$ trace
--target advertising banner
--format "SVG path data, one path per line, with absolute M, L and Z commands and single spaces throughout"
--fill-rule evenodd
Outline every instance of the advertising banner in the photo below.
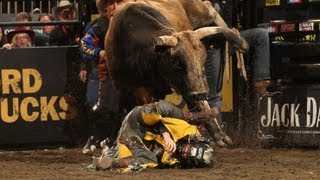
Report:
M 320 86 L 314 86 L 310 85 L 308 86 L 289 86 L 287 90 L 283 92 L 276 92 L 271 95 L 262 97 L 258 103 L 258 136 L 263 140 L 271 140 L 278 141 L 284 145 L 291 145 L 295 146 L 300 145 L 304 145 L 317 146 L 320 141 Z
M 280 4 L 280 0 L 266 0 L 265 2 L 265 6 L 279 6 Z
M 64 126 L 66 121 L 72 121 L 67 118 L 68 105 L 64 96 L 67 85 L 67 59 L 69 52 L 74 49 L 65 47 L 59 48 L 45 48 L 11 49 L 13 50 L 0 49 L 0 140 L 0 144 L 29 143 L 54 142 L 61 142 L 69 140 L 64 131 Z

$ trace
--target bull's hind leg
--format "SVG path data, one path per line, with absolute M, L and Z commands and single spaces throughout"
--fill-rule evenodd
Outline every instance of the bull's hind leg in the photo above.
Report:
M 211 3 L 212 2 L 206 1 L 203 2 L 206 4 L 206 5 L 210 13 L 213 18 L 213 22 L 218 26 L 224 28 L 228 28 L 228 25 L 226 23 L 217 11 L 216 11 Z
M 230 43 L 234 45 L 242 52 L 247 52 L 249 49 L 249 45 L 244 38 L 243 38 L 236 32 L 230 29 L 226 23 L 220 15 L 213 7 L 211 3 L 207 1 L 203 2 L 205 3 L 209 11 L 209 12 L 213 18 L 213 21 L 217 26 L 222 27 L 223 33 L 225 37 Z

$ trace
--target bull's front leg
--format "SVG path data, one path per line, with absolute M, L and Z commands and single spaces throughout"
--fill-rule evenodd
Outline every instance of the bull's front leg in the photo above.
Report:
M 217 120 L 217 118 L 214 118 L 210 120 L 212 121 L 208 121 L 205 125 L 206 130 L 208 131 L 211 137 L 212 137 L 215 144 L 220 147 L 225 147 L 233 144 L 232 140 L 229 136 L 224 133 Z M 210 110 L 210 105 L 209 107 L 208 101 L 200 101 L 200 105 L 199 105 L 201 109 L 206 111 L 209 110 Z
M 211 112 L 210 120 L 208 121 L 203 121 L 202 123 L 196 122 L 191 122 L 186 120 L 192 124 L 198 125 L 202 126 L 203 125 L 208 132 L 210 136 L 211 137 L 207 137 L 212 139 L 216 146 L 221 147 L 225 147 L 229 145 L 232 145 L 233 143 L 230 137 L 224 133 L 217 120 L 218 112 L 220 111 L 216 111 L 215 108 L 210 109 L 210 107 L 208 101 L 202 96 L 195 96 L 189 97 L 191 96 L 187 96 L 183 98 L 186 102 L 188 106 L 188 108 L 193 114 L 198 112 L 200 111 L 207 112 Z M 201 135 L 205 135 L 207 133 L 205 133 Z M 204 118 L 207 119 L 209 118 Z
M 186 98 L 185 99 L 188 105 L 189 110 L 193 112 L 193 114 L 200 111 L 207 112 L 211 112 L 212 114 L 213 115 L 207 117 L 211 117 L 209 121 L 206 120 L 200 123 L 199 124 L 199 120 L 196 120 L 196 122 L 188 122 L 192 124 L 203 125 L 204 125 L 205 129 L 207 130 L 209 134 L 216 146 L 221 147 L 225 147 L 229 145 L 232 145 L 233 143 L 230 137 L 224 133 L 217 120 L 217 112 L 214 108 L 210 110 L 210 107 L 207 100 L 190 101 L 190 99 Z M 191 103 L 191 102 L 195 102 L 196 103 Z

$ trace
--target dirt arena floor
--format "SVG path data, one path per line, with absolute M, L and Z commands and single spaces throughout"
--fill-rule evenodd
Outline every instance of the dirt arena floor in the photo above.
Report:
M 93 171 L 86 168 L 91 163 L 91 156 L 86 156 L 81 154 L 81 149 L 61 149 L 49 150 L 8 151 L 0 151 L 0 179 L 73 179 L 131 179 L 143 180 L 146 179 L 156 180 L 189 179 L 261 179 L 289 179 L 320 179 L 320 153 L 319 149 L 315 150 L 305 149 L 257 149 L 239 148 L 217 149 L 214 159 L 214 166 L 210 168 L 180 169 L 148 169 L 139 173 L 123 174 L 99 171 Z

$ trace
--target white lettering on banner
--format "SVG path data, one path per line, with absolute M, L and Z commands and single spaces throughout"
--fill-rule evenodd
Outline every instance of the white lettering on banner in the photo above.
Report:
M 11 28 L 9 29 L 5 29 L 4 31 L 5 36 L 6 35 L 12 31 L 16 30 Z M 32 29 L 36 32 L 42 33 L 42 29 Z
M 320 107 L 318 108 L 317 104 L 316 99 L 312 97 L 308 97 L 307 100 L 307 106 L 306 123 L 306 127 L 319 127 L 320 121 Z
M 277 103 L 272 104 L 272 98 L 268 96 L 267 101 L 267 113 L 266 115 L 262 115 L 260 119 L 261 124 L 263 127 L 267 127 L 272 126 L 272 127 L 277 126 L 277 127 L 281 126 L 288 127 L 300 127 L 300 118 L 298 112 L 300 105 L 300 103 L 294 103 L 288 104 L 290 103 L 283 104 L 281 105 Z M 287 117 L 286 115 L 291 115 Z
M 303 23 L 299 23 L 299 31 L 313 31 L 314 29 L 314 23 L 312 22 L 301 22 Z

